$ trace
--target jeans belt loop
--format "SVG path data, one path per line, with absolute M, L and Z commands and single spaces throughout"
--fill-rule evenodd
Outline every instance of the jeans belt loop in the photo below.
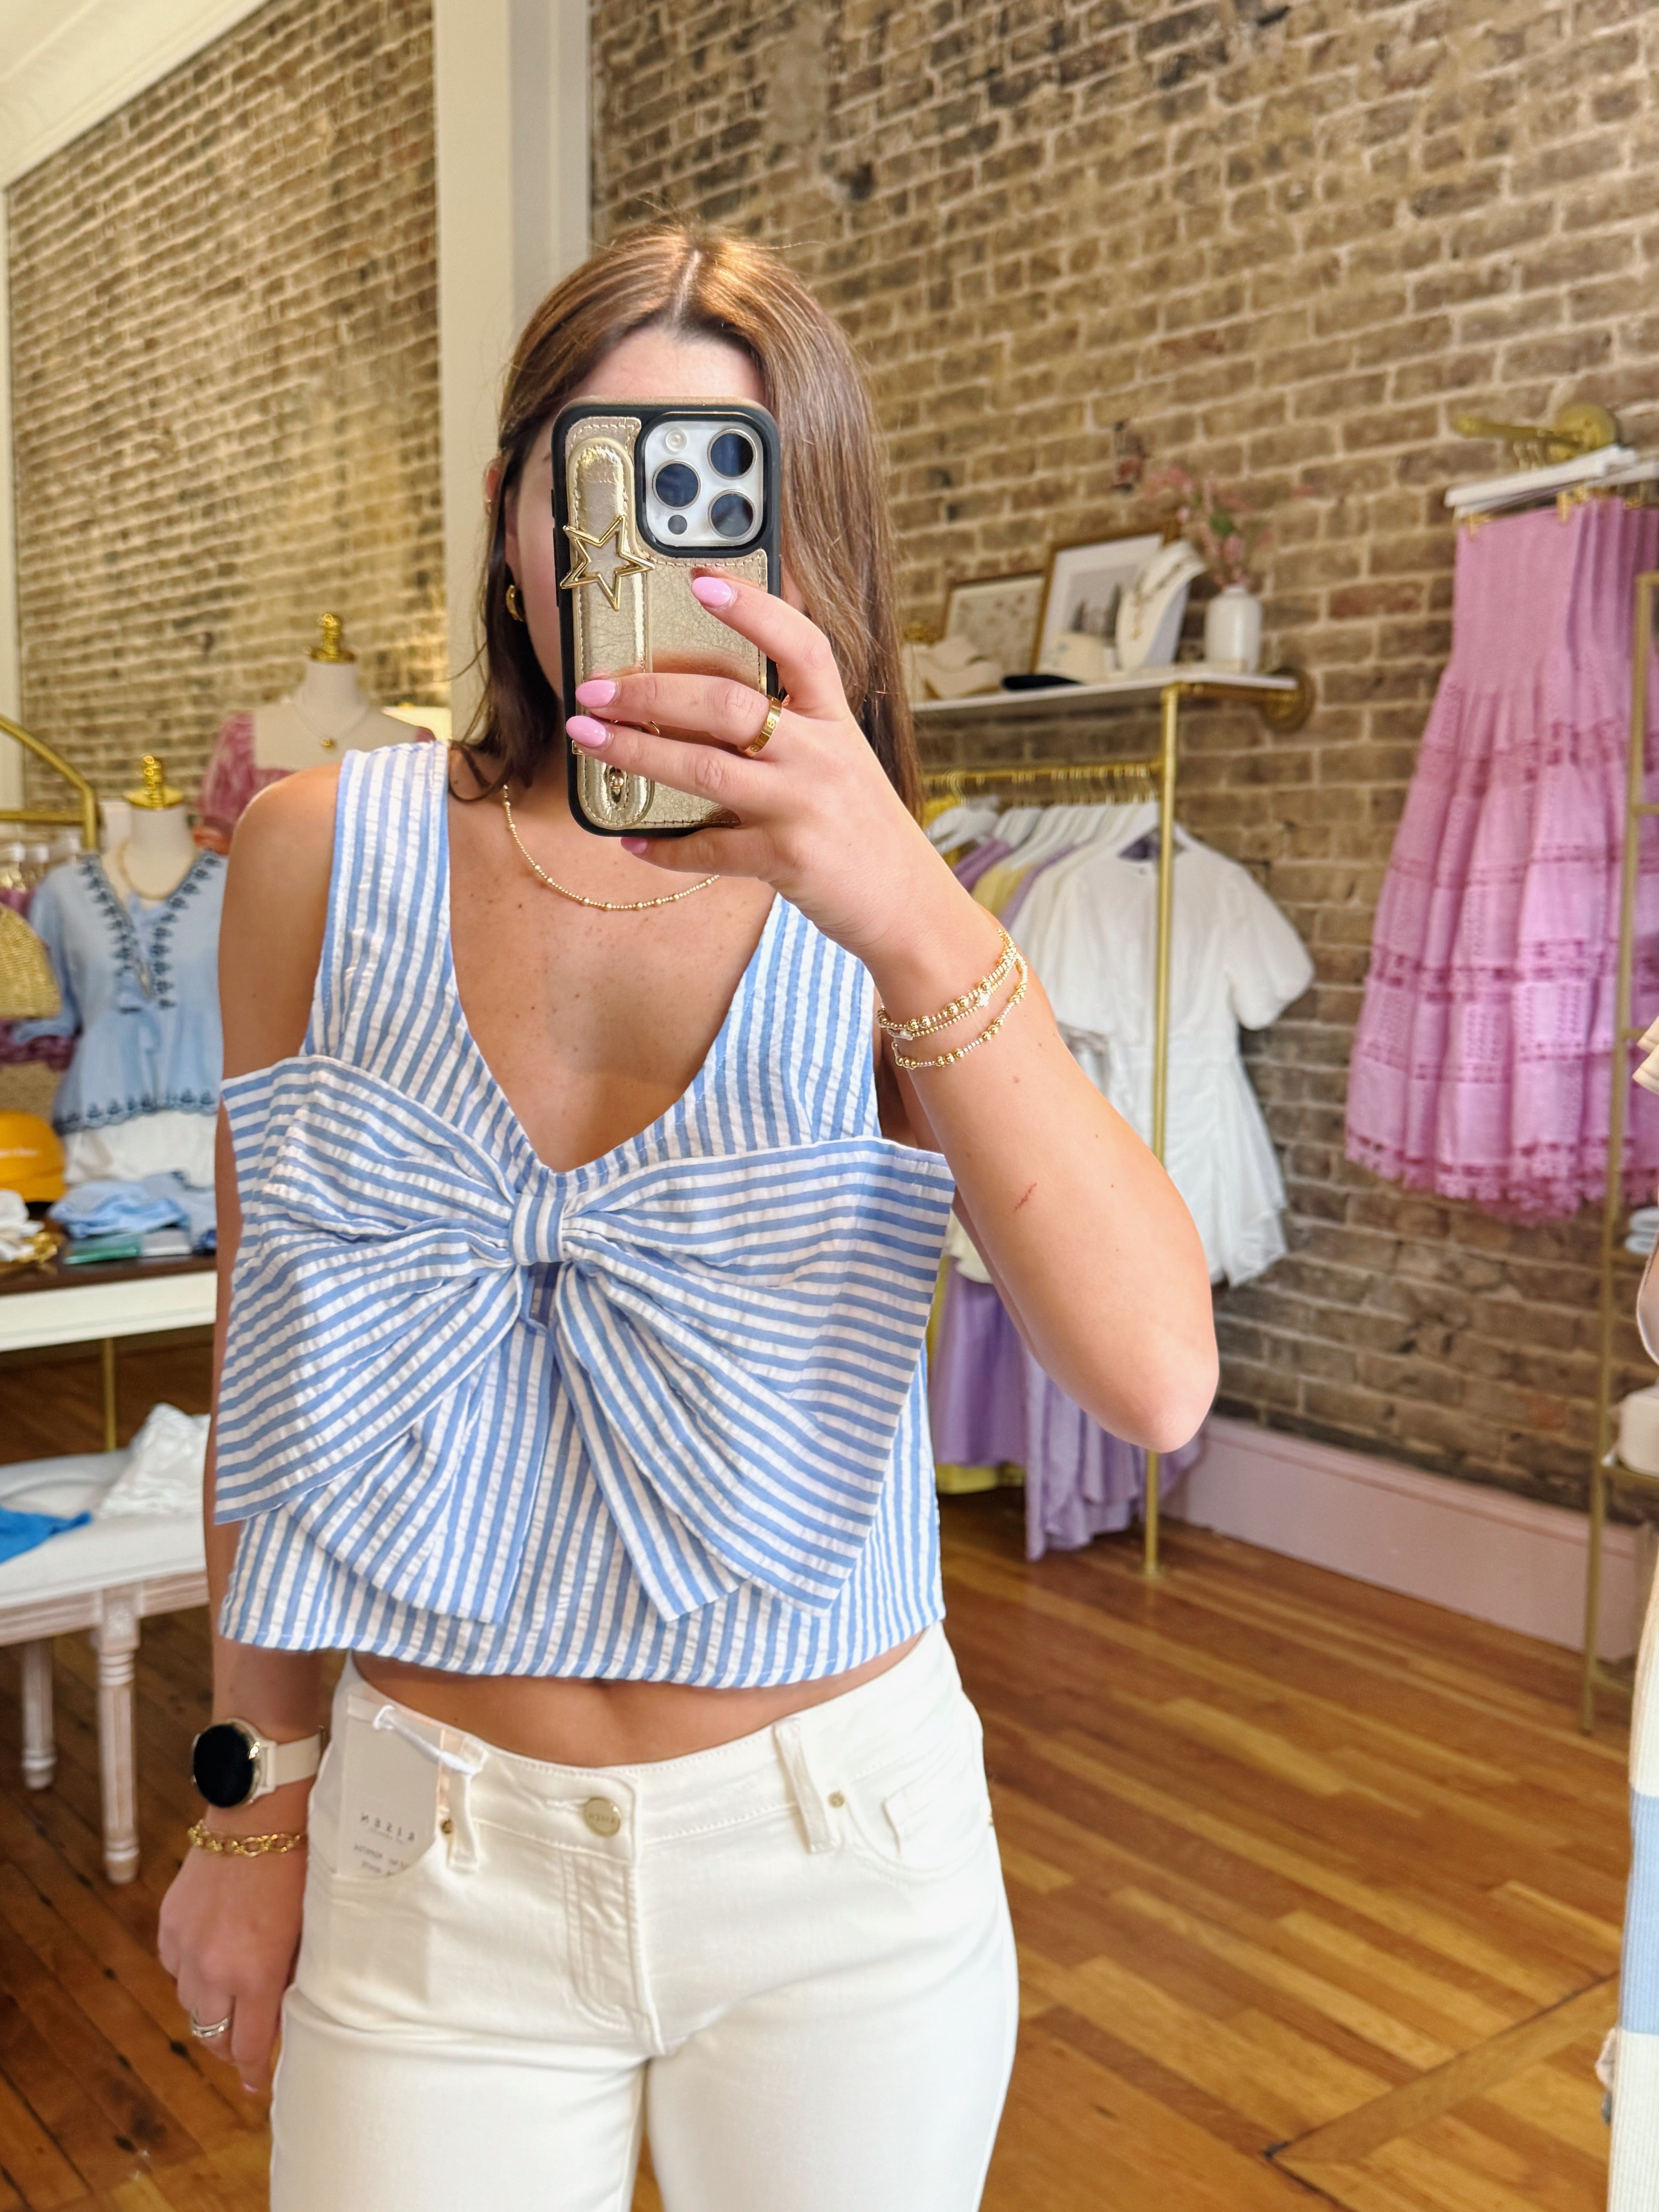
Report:
M 477 1869 L 480 1863 L 478 1839 L 471 1807 L 472 1788 L 488 1758 L 472 1739 L 457 1735 L 456 1743 L 466 1746 L 474 1757 L 445 1760 L 441 1768 L 440 1812 L 448 1844 L 447 1864 L 455 1872 L 469 1873 Z M 446 1729 L 445 1742 L 447 1749 L 451 1743 L 451 1733 Z
M 799 1721 L 792 1717 L 775 1725 L 773 1735 L 805 1833 L 809 1852 L 817 1853 L 839 1849 L 840 1838 L 825 1796 L 812 1773 Z

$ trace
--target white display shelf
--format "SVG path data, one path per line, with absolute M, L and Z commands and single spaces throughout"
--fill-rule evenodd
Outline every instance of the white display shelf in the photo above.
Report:
M 12 1289 L 0 1297 L 0 1351 L 17 1351 L 148 1334 L 213 1323 L 216 1312 L 217 1274 L 210 1264 L 142 1274 L 135 1271 L 114 1280 L 99 1280 L 91 1268 L 85 1272 L 89 1279 L 58 1282 L 41 1289 Z
M 1116 674 L 1097 684 L 1062 684 L 1018 691 L 997 690 L 952 700 L 927 700 L 915 702 L 913 710 L 916 716 L 987 717 L 1056 710 L 1073 711 L 1103 703 L 1157 698 L 1172 684 L 1220 690 L 1243 696 L 1295 697 L 1302 692 L 1307 679 L 1297 672 L 1247 674 L 1198 661 Z
M 1615 1449 L 1606 1455 L 1601 1463 L 1611 1475 L 1622 1481 L 1659 1486 L 1659 1474 L 1632 1467 L 1623 1462 Z

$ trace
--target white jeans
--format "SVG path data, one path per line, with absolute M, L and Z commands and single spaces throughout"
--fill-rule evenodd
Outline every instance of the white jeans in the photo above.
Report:
M 969 2212 L 978 2203 L 1012 2058 L 1018 2009 L 1013 1948 L 983 1772 L 980 1728 L 939 1628 L 882 1677 L 755 1735 L 702 1753 L 635 1767 L 578 1770 L 507 1755 L 450 1731 L 441 1741 L 477 1772 L 444 1771 L 440 1833 L 422 1856 L 392 1875 L 341 1871 L 341 1771 L 350 1730 L 381 1733 L 346 1704 L 386 1705 L 349 1668 L 336 1704 L 336 1731 L 313 1793 L 303 1942 L 286 2010 L 274 2106 L 273 2212 L 628 2212 L 642 2124 L 667 2212 Z M 437 1739 L 435 1725 L 396 1707 L 392 1715 Z

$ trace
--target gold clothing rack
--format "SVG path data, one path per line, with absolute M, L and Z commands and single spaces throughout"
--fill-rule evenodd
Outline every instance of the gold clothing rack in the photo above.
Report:
M 48 744 L 3 715 L 0 716 L 0 733 L 14 739 L 71 787 L 80 803 L 75 811 L 29 808 L 0 808 L 0 821 L 39 827 L 70 827 L 80 829 L 83 849 L 95 850 L 99 842 L 99 812 L 97 798 L 92 784 Z
M 1639 874 L 1639 833 L 1643 821 L 1659 815 L 1659 803 L 1644 795 L 1650 662 L 1655 647 L 1654 620 L 1659 600 L 1659 571 L 1649 571 L 1636 580 L 1630 740 L 1627 764 L 1613 1054 L 1611 1058 L 1607 1171 L 1601 1224 L 1596 1433 L 1590 1472 L 1584 1638 L 1580 1726 L 1587 1735 L 1595 1728 L 1597 1692 L 1607 1688 L 1630 1698 L 1632 1686 L 1602 1665 L 1599 1652 L 1599 1624 L 1607 1510 L 1611 1490 L 1623 1485 L 1659 1488 L 1659 1478 L 1625 1466 L 1619 1457 L 1613 1432 L 1614 1341 L 1619 1320 L 1616 1261 L 1625 1199 L 1624 1158 L 1631 1072 L 1630 1052 L 1644 1033 L 1632 1019 L 1636 906 Z
M 1150 758 L 1069 763 L 1000 764 L 976 769 L 963 768 L 929 772 L 924 779 L 928 800 L 955 801 L 993 793 L 1016 798 L 1028 793 L 1031 804 L 1058 804 L 1097 797 L 1109 791 L 1152 798 L 1160 794 L 1159 762 Z
M 1273 731 L 1292 732 L 1305 724 L 1316 702 L 1313 683 L 1305 671 L 1281 667 L 1270 676 L 1234 683 L 1213 669 L 1161 681 L 1153 677 L 1130 690 L 1120 684 L 1125 704 L 1157 696 L 1161 716 L 1161 746 L 1156 757 L 1071 763 L 1011 763 L 930 771 L 923 776 L 927 798 L 954 799 L 996 793 L 1039 805 L 1074 802 L 1112 793 L 1156 798 L 1160 806 L 1154 994 L 1154 1021 L 1151 1148 L 1162 1164 L 1166 1151 L 1176 811 L 1182 704 L 1191 699 L 1224 700 L 1252 707 Z M 1143 1573 L 1152 1580 L 1164 1573 L 1159 1557 L 1159 1453 L 1146 1453 Z M 1037 705 L 1039 695 L 988 695 L 951 704 L 977 716 Z M 1097 695 L 1074 700 L 1071 712 L 1103 703 Z M 1062 691 L 1042 702 L 1067 712 L 1067 695 Z M 942 702 L 931 712 L 947 712 Z

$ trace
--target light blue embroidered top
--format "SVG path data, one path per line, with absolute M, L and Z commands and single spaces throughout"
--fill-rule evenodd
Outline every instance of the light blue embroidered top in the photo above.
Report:
M 450 955 L 445 749 L 413 744 L 350 756 L 342 763 L 329 916 L 308 1035 L 300 1054 L 224 1085 L 244 1212 L 217 1424 L 217 1517 L 245 1522 L 221 1623 L 232 1638 L 287 1650 L 348 1646 L 454 1670 L 752 1686 L 822 1677 L 877 1655 L 940 1617 L 936 1514 L 923 1371 L 924 1333 L 953 1184 L 945 1160 L 880 1136 L 873 1088 L 872 984 L 860 963 L 777 899 L 713 1048 L 684 1096 L 649 1129 L 566 1173 L 540 1163 L 464 1021 Z
M 64 1002 L 58 1015 L 14 1025 L 17 1042 L 44 1036 L 77 1036 L 75 1056 L 57 1091 L 51 1118 L 61 1134 L 104 1129 L 150 1114 L 172 1111 L 211 1115 L 217 1110 L 222 1062 L 216 963 L 226 863 L 218 854 L 203 853 L 167 899 L 154 903 L 118 897 L 98 855 L 88 853 L 48 873 L 33 896 L 28 920 L 46 946 Z

